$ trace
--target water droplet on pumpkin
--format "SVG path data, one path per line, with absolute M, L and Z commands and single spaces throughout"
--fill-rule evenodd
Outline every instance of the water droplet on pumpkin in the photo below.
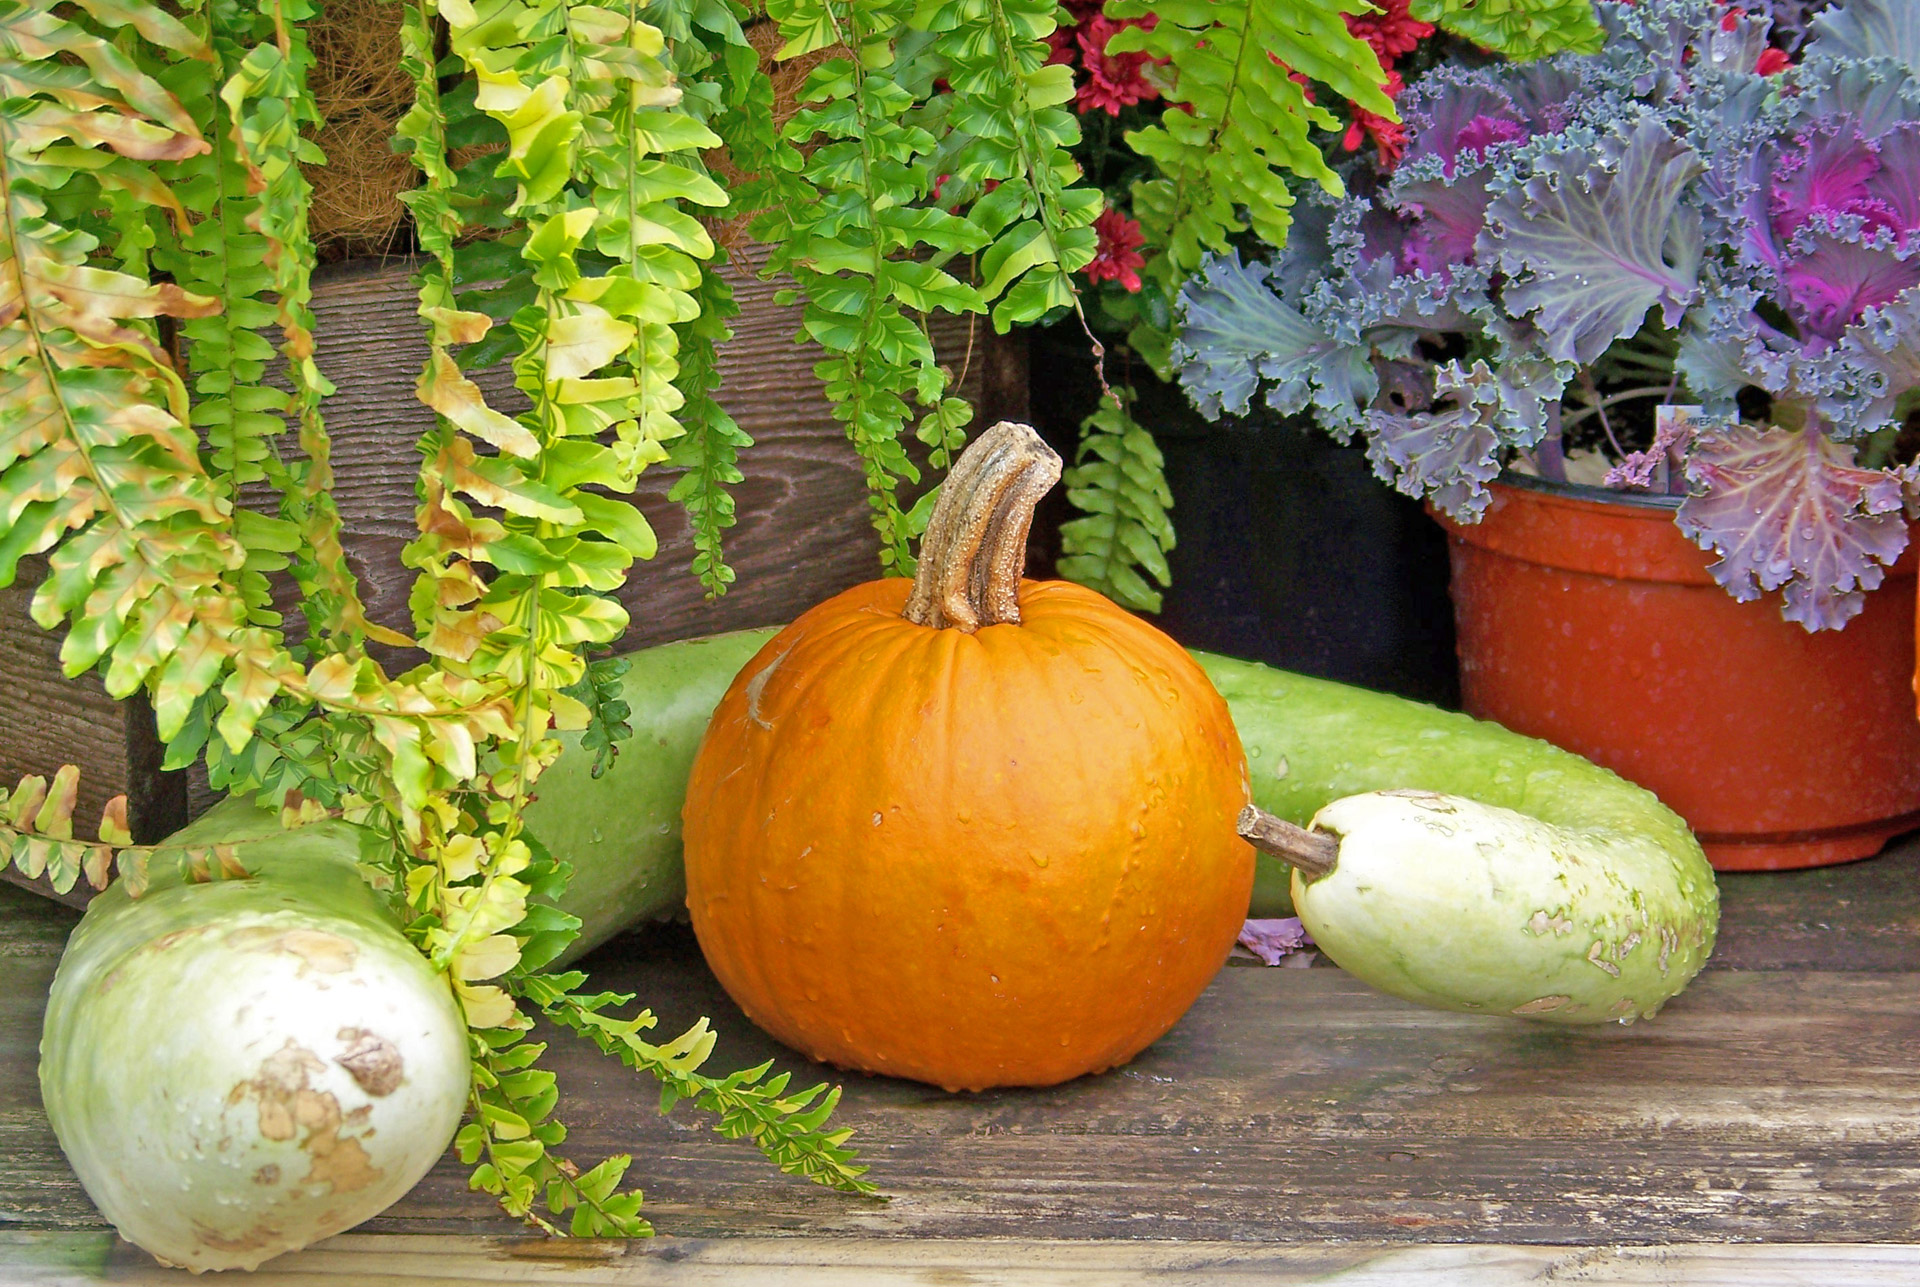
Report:
M 882 826 L 883 818 L 883 814 L 877 810 L 872 816 L 872 825 L 876 827 Z
M 1290 768 L 1287 758 L 1283 755 L 1277 758 L 1273 774 L 1274 779 L 1283 779 L 1288 775 Z
M 998 975 L 994 974 L 990 974 L 989 977 L 991 983 L 995 984 L 999 984 L 1001 981 Z
M 1050 859 L 1048 855 L 1042 852 L 1036 851 L 1030 851 L 1030 857 L 1037 867 L 1046 868 L 1049 864 Z

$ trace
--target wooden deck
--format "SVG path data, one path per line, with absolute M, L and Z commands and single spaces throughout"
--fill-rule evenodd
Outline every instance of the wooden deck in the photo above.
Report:
M 746 1145 L 716 1139 L 687 1107 L 661 1119 L 653 1087 L 562 1036 L 554 1049 L 578 1160 L 629 1150 L 660 1238 L 635 1245 L 530 1242 L 466 1186 L 450 1158 L 406 1199 L 358 1232 L 272 1264 L 259 1283 L 874 1284 L 1314 1283 L 1384 1287 L 1418 1283 L 1799 1284 L 1817 1287 L 1920 1282 L 1920 1155 L 1920 840 L 1909 839 L 1878 860 L 1820 872 L 1725 878 L 1722 941 L 1709 970 L 1654 1023 L 1586 1032 L 1429 1011 L 1376 994 L 1335 968 L 1228 967 L 1176 1030 L 1127 1069 L 1049 1091 L 952 1096 L 904 1082 L 848 1077 L 842 1111 L 889 1199 L 846 1198 L 776 1174 Z M 44 992 L 74 913 L 10 888 L 0 894 L 0 1283 L 186 1282 L 110 1236 L 62 1160 L 38 1103 L 33 1066 Z M 757 1034 L 717 988 L 683 929 L 617 941 L 588 962 L 602 985 L 639 992 L 669 1028 L 708 1013 L 722 1036 L 715 1067 L 778 1057 L 801 1077 L 824 1075 Z

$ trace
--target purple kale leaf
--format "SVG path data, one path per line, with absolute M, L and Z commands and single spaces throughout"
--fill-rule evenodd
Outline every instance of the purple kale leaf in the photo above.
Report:
M 1737 601 L 1749 601 L 1776 590 L 1784 590 L 1783 617 L 1810 630 L 1838 629 L 1862 609 L 1863 592 L 1875 588 L 1907 544 L 1902 478 L 1892 473 L 1856 467 L 1851 448 L 1833 441 L 1816 421 L 1810 429 L 1794 431 L 1727 424 L 1703 427 L 1688 458 L 1687 475 L 1693 489 L 1676 516 L 1682 531 L 1700 547 L 1720 557 L 1709 570 Z
M 1377 406 L 1366 415 L 1367 456 L 1378 476 L 1409 497 L 1425 497 L 1460 522 L 1476 522 L 1491 499 L 1485 485 L 1499 473 L 1500 439 L 1495 428 L 1502 406 L 1500 382 L 1485 362 L 1476 361 L 1469 371 L 1452 361 L 1436 368 L 1431 408 L 1407 413 Z
M 1491 196 L 1484 182 L 1450 183 L 1438 177 L 1395 184 L 1391 194 L 1395 205 L 1409 221 L 1402 234 L 1399 256 L 1402 271 L 1424 272 L 1445 280 L 1450 279 L 1456 265 L 1473 263 L 1476 240 L 1483 226 Z
M 1788 312 L 1798 324 L 1808 349 L 1818 351 L 1831 345 L 1870 309 L 1881 309 L 1920 282 L 1920 261 L 1903 252 L 1889 229 L 1864 230 L 1856 218 L 1830 221 L 1817 217 L 1796 233 L 1776 268 Z
M 1774 167 L 1769 206 L 1770 225 L 1775 243 L 1785 243 L 1815 215 L 1860 214 L 1868 223 L 1894 227 L 1896 220 L 1892 206 L 1869 186 L 1882 168 L 1877 147 L 1847 122 L 1833 122 L 1802 135 L 1798 146 L 1781 158 Z
M 1502 299 L 1509 312 L 1531 315 L 1544 334 L 1547 354 L 1556 360 L 1592 363 L 1615 341 L 1637 333 L 1650 309 L 1658 306 L 1671 326 L 1696 295 L 1704 247 L 1700 210 L 1685 201 L 1688 185 L 1704 169 L 1698 156 L 1650 114 L 1631 127 L 1619 129 L 1584 146 L 1572 130 L 1532 155 L 1532 176 L 1493 200 L 1479 244 L 1479 257 L 1509 274 Z
M 1452 179 L 1462 162 L 1474 167 L 1487 161 L 1500 146 L 1525 141 L 1532 133 L 1522 112 L 1499 79 L 1499 70 L 1441 67 L 1420 81 L 1406 94 L 1401 106 L 1409 141 L 1403 164 L 1435 156 L 1442 178 Z
M 1695 423 L 1702 409 L 1694 406 L 1661 405 L 1656 410 L 1654 439 L 1648 449 L 1628 453 L 1623 460 L 1606 474 L 1602 484 L 1610 488 L 1645 489 L 1653 486 L 1655 469 L 1673 453 L 1684 453 L 1691 441 Z
M 1820 395 L 1819 411 L 1854 437 L 1900 423 L 1899 404 L 1904 395 L 1920 386 L 1920 291 L 1909 291 L 1887 306 L 1867 311 L 1860 321 L 1846 330 L 1838 344 L 1819 357 L 1812 380 Z
M 1873 138 L 1903 121 L 1920 120 L 1920 85 L 1898 64 L 1886 59 L 1864 62 L 1817 60 L 1803 78 L 1799 104 L 1805 117 L 1816 120 L 1845 116 L 1851 118 L 1863 134 Z
M 1860 60 L 1889 59 L 1905 66 L 1910 76 L 1920 76 L 1920 12 L 1907 0 L 1848 0 L 1826 9 L 1811 21 L 1812 36 L 1807 46 L 1809 59 Z
M 1313 408 L 1322 425 L 1339 434 L 1358 423 L 1359 409 L 1378 390 L 1368 346 L 1324 326 L 1281 298 L 1269 284 L 1266 264 L 1242 264 L 1237 253 L 1214 257 L 1180 294 L 1181 324 L 1172 357 L 1181 383 L 1193 404 L 1211 419 L 1223 413 L 1244 414 L 1263 381 L 1270 385 L 1266 402 L 1284 415 Z
M 1249 919 L 1244 922 L 1237 943 L 1269 966 L 1280 966 L 1286 958 L 1314 945 L 1314 941 L 1298 917 L 1269 919 Z

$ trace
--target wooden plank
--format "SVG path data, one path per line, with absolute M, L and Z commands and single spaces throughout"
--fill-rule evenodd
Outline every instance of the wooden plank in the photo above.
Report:
M 645 1241 L 562 1244 L 517 1239 L 346 1235 L 274 1261 L 246 1281 L 259 1287 L 313 1287 L 344 1282 L 359 1287 L 465 1287 L 488 1283 L 585 1287 L 881 1287 L 1111 1287 L 1116 1283 L 1282 1287 L 1528 1287 L 1545 1282 L 1574 1282 L 1612 1287 L 1907 1287 L 1920 1277 L 1920 1246 L 1803 1244 L 1610 1248 L 1505 1245 L 1401 1246 L 1379 1245 L 1266 1246 L 1232 1242 L 1176 1243 L 1141 1241 L 915 1240 L 768 1238 L 716 1240 L 663 1237 Z M 134 1287 L 173 1287 L 202 1279 L 158 1267 L 137 1250 L 104 1234 L 0 1233 L 0 1259 L 9 1283 L 61 1287 L 108 1283 Z
M 1426 1010 L 1374 993 L 1337 969 L 1226 968 L 1175 1031 L 1125 1069 L 1049 1090 L 953 1096 L 905 1082 L 838 1074 L 806 1063 L 757 1032 L 721 993 L 683 926 L 616 941 L 587 962 L 598 985 L 638 992 L 669 1032 L 708 1014 L 720 1035 L 715 1068 L 765 1060 L 846 1086 L 841 1112 L 891 1201 L 848 1198 L 773 1173 L 748 1146 L 715 1138 L 685 1105 L 660 1118 L 654 1088 L 562 1034 L 549 1055 L 568 1100 L 569 1152 L 581 1160 L 630 1151 L 656 1226 L 680 1236 L 1191 1241 L 1644 1245 L 1766 1240 L 1913 1242 L 1920 1230 L 1920 971 L 1867 931 L 1884 911 L 1868 896 L 1911 876 L 1920 848 L 1910 842 L 1886 860 L 1788 880 L 1747 876 L 1725 881 L 1724 939 L 1732 950 L 1652 1024 L 1579 1030 Z M 0 890 L 0 1214 L 13 1229 L 99 1229 L 45 1125 L 32 1077 L 42 996 L 72 913 Z M 451 1158 L 364 1232 L 388 1234 L 513 1234 Z M 1790 953 L 1769 955 L 1786 887 L 1806 897 Z

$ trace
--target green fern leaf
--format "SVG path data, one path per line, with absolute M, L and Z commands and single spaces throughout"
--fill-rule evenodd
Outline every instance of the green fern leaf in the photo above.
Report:
M 1410 13 L 1420 20 L 1434 23 L 1458 35 L 1511 58 L 1529 60 L 1563 52 L 1591 53 L 1598 51 L 1605 38 L 1591 0 L 1413 0 Z
M 1063 555 L 1057 563 L 1060 575 L 1101 592 L 1128 608 L 1158 613 L 1163 597 L 1146 578 L 1165 588 L 1172 580 L 1165 554 L 1174 547 L 1174 534 L 1169 515 L 1173 500 L 1164 477 L 1162 456 L 1151 435 L 1132 418 L 1126 405 L 1132 394 L 1118 392 L 1080 426 L 1082 435 L 1074 466 L 1063 474 L 1070 502 L 1085 515 L 1061 525 Z

